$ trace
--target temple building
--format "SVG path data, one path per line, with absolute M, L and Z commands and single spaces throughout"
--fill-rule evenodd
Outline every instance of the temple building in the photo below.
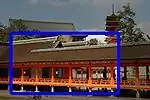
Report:
M 73 23 L 62 22 L 46 21 L 38 21 L 30 20 L 18 19 L 14 19 L 10 18 L 9 20 L 10 26 L 13 22 L 18 21 L 19 21 L 23 23 L 28 29 L 28 30 L 32 31 L 30 30 L 35 30 L 44 32 L 47 31 L 45 32 L 54 31 L 76 31 L 75 26 Z M 59 36 L 59 40 L 62 42 L 66 42 L 79 41 L 84 41 L 87 36 Z
M 75 91 L 77 89 L 86 89 L 90 92 L 95 90 L 99 91 L 107 89 L 109 91 L 115 91 L 117 86 L 116 73 L 116 54 L 117 56 L 116 49 L 116 44 L 94 45 L 87 45 L 87 41 L 79 40 L 75 40 L 75 41 L 67 39 L 67 40 L 60 39 L 60 36 L 54 36 L 52 37 L 44 37 L 35 39 L 21 40 L 17 41 L 13 41 L 13 86 L 14 84 L 13 90 L 30 91 L 46 91 L 44 90 L 40 90 L 40 87 L 44 86 L 51 89 L 47 90 L 52 92 L 57 91 L 57 89 L 61 90 L 61 86 L 67 88 L 69 92 Z M 150 81 L 149 76 L 150 68 L 149 70 L 150 62 L 150 42 L 144 42 L 142 43 L 135 43 L 121 44 L 120 65 L 120 78 L 121 80 L 120 85 L 121 89 L 125 89 L 136 90 L 137 92 L 142 91 L 150 91 Z M 9 77 L 8 73 L 9 71 L 9 47 L 8 43 L 1 43 L 0 46 L 0 86 L 4 85 L 8 85 L 9 81 L 8 79 Z M 73 31 L 75 29 L 68 28 Z M 27 90 L 26 86 L 30 87 Z M 70 28 L 73 24 L 70 24 Z M 59 29 L 62 30 L 62 28 Z
M 24 88 L 26 85 L 36 87 L 32 90 L 39 91 L 40 86 L 48 86 L 52 89 L 49 91 L 53 92 L 56 91 L 55 87 L 67 87 L 70 92 L 75 88 L 86 88 L 90 90 L 88 91 L 92 91 L 95 89 L 100 90 L 104 88 L 115 90 L 116 88 L 116 76 L 115 72 L 116 64 L 116 45 L 96 45 L 90 46 L 86 45 L 86 41 L 72 42 L 63 43 L 57 40 L 57 37 L 49 37 L 45 38 L 33 39 L 26 40 L 14 41 L 14 52 L 13 77 L 13 85 L 19 85 L 21 91 L 28 90 Z M 121 89 L 141 90 L 150 90 L 149 70 L 150 62 L 149 64 L 150 55 L 149 53 L 150 43 L 132 43 L 134 44 L 128 43 L 130 44 L 121 44 L 121 72 L 120 70 L 121 76 Z M 8 84 L 8 44 L 5 43 L 0 45 L 0 84 Z M 135 72 L 128 73 L 131 69 L 135 68 Z M 139 69 L 141 66 L 144 71 L 141 73 Z M 134 73 L 135 73 L 135 76 L 131 75 L 130 74 Z M 143 77 L 143 73 L 146 75 Z

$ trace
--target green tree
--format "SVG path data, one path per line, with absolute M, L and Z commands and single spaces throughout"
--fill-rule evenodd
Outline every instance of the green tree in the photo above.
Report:
M 130 3 L 129 3 L 121 8 L 123 8 L 123 10 L 118 12 L 118 17 L 120 21 L 119 26 L 119 30 L 121 34 L 121 42 L 123 43 L 136 42 L 140 42 L 147 41 L 145 37 L 143 36 L 146 35 L 145 33 L 141 31 L 141 29 L 137 27 L 137 25 L 135 21 L 135 15 L 136 15 L 135 13 L 131 7 Z M 136 70 L 134 66 L 132 69 L 133 69 L 132 71 L 135 76 L 136 71 L 134 70 Z
M 15 20 L 10 23 L 10 32 L 27 32 L 31 31 L 35 32 L 39 31 L 37 29 L 31 30 L 30 31 L 26 25 L 25 25 L 21 19 L 19 20 Z M 14 36 L 14 40 L 24 40 L 29 39 L 36 38 L 39 36 L 29 36 L 19 35 L 21 36 L 18 35 L 16 36 Z
M 8 40 L 8 34 L 9 30 L 7 26 L 6 26 L 1 23 L 0 24 L 0 42 L 7 42 Z
M 95 38 L 90 39 L 87 43 L 89 45 L 97 45 L 98 44 L 98 40 Z
M 145 33 L 141 31 L 141 29 L 137 27 L 137 25 L 134 19 L 135 19 L 135 13 L 131 7 L 130 3 L 129 3 L 121 8 L 123 8 L 123 10 L 118 12 L 118 17 L 120 21 L 119 26 L 119 30 L 121 34 L 121 40 L 123 43 L 132 42 L 146 41 L 146 39 L 144 37 Z
M 25 25 L 21 19 L 19 20 L 14 20 L 11 22 L 9 28 L 8 26 L 4 26 L 1 22 L 0 25 L 0 41 L 3 42 L 8 42 L 9 38 L 9 33 L 12 32 L 27 32 L 31 31 L 34 32 L 38 32 L 38 30 L 37 29 L 31 30 L 30 31 L 26 25 Z M 37 38 L 41 36 L 29 36 L 19 35 L 21 36 L 18 35 L 16 36 L 14 36 L 14 40 L 24 40 L 28 39 Z

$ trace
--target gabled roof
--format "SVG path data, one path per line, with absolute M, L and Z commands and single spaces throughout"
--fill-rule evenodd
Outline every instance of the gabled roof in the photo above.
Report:
M 40 31 L 74 31 L 75 29 L 75 27 L 73 23 L 62 22 L 54 21 L 42 21 L 28 20 L 21 19 L 26 26 L 27 26 L 29 30 L 33 30 L 36 29 Z M 9 21 L 10 23 L 14 21 L 21 20 L 19 19 L 14 19 L 10 18 Z
M 16 56 L 21 57 L 29 55 L 31 50 L 35 49 L 39 49 L 43 48 L 41 49 L 51 48 L 55 48 L 63 46 L 61 44 L 61 42 L 57 43 L 59 42 L 55 42 L 57 41 L 57 37 L 50 37 L 46 38 L 42 38 L 32 39 L 24 40 L 14 41 L 13 45 L 14 44 L 13 50 L 14 48 L 14 52 L 15 58 Z M 9 51 L 8 43 L 7 45 L 2 44 L 4 45 L 0 45 L 0 62 L 8 61 Z
M 84 46 L 70 47 L 58 48 L 59 46 L 61 47 L 60 42 L 58 41 L 54 43 L 50 42 L 51 41 L 43 42 L 43 41 L 41 42 L 30 43 L 24 44 L 18 44 L 14 45 L 14 62 L 26 62 L 45 61 L 66 61 L 85 60 L 115 60 L 116 58 L 116 46 L 115 44 L 111 45 L 102 45 Z M 144 42 L 146 43 L 137 43 L 131 44 L 133 43 L 126 44 L 122 44 L 121 47 L 121 52 L 120 57 L 121 55 L 121 60 L 125 60 L 146 59 L 150 59 L 150 43 L 148 42 Z M 8 46 L 2 45 L 0 48 L 2 50 L 0 56 L 0 61 L 8 61 Z
M 16 56 L 14 60 L 15 61 L 20 61 L 18 62 L 25 61 L 23 62 L 28 61 L 67 61 L 84 60 L 115 60 L 116 58 L 116 45 L 98 46 L 99 45 L 95 46 L 90 46 L 70 47 L 58 48 L 42 49 L 32 50 L 29 55 L 25 56 L 24 57 L 24 58 Z M 142 44 L 123 44 L 121 47 L 121 60 L 138 59 L 150 59 L 150 43 L 144 43 Z

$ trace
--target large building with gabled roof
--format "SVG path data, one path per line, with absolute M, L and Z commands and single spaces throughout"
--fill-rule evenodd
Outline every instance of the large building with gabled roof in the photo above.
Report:
M 50 87 L 52 93 L 55 91 L 55 87 L 67 87 L 69 92 L 72 92 L 74 88 L 87 88 L 90 92 L 97 87 L 97 91 L 104 89 L 104 88 L 108 90 L 115 91 L 117 86 L 117 78 L 118 78 L 117 74 L 120 73 L 120 85 L 121 89 L 140 90 L 150 90 L 150 81 L 149 74 L 150 70 L 149 68 L 150 64 L 149 59 L 150 61 L 150 52 L 149 54 L 150 46 L 150 42 L 139 43 L 135 43 L 121 44 L 120 49 L 120 67 L 121 71 L 117 72 L 116 68 L 117 64 L 116 57 L 117 54 L 116 49 L 116 44 L 98 45 L 93 45 L 89 46 L 86 41 L 78 41 L 81 39 L 74 41 L 72 36 L 69 36 L 70 40 L 65 40 L 59 36 L 53 36 L 55 37 L 50 37 L 31 39 L 25 40 L 13 41 L 13 81 L 12 79 L 13 84 L 19 86 L 22 92 L 23 90 L 29 91 L 28 89 L 24 89 L 25 86 L 32 86 L 35 88 L 31 91 L 40 91 L 39 88 L 41 86 L 46 86 Z M 9 47 L 8 43 L 0 43 L 0 84 L 9 84 L 9 73 L 8 75 L 9 67 Z M 31 28 L 36 27 L 32 23 L 36 24 L 32 21 L 28 23 Z M 145 71 L 141 73 L 140 67 Z M 131 78 L 128 74 L 135 75 Z M 131 73 L 132 68 L 136 69 Z M 43 23 L 38 25 L 43 27 Z M 144 78 L 140 77 L 144 74 Z M 48 24 L 54 24 L 53 22 Z M 70 27 L 69 29 L 74 30 Z M 36 25 L 39 23 L 37 21 Z M 58 28 L 61 30 L 61 28 L 57 27 Z
M 13 74 L 13 78 L 14 85 L 21 84 L 21 89 L 24 90 L 23 87 L 26 85 L 32 86 L 33 84 L 36 88 L 35 87 L 36 92 L 41 85 L 47 86 L 51 85 L 51 92 L 55 91 L 54 86 L 64 86 L 69 87 L 69 91 L 73 91 L 71 89 L 75 87 L 88 88 L 90 91 L 95 88 L 100 88 L 115 89 L 116 87 L 116 49 L 116 45 L 96 45 L 88 46 L 84 41 L 74 42 L 63 43 L 57 40 L 59 37 L 49 37 L 47 38 L 32 39 L 26 40 L 14 41 L 13 54 L 13 63 L 14 61 L 13 68 L 14 72 Z M 121 70 L 121 89 L 131 89 L 135 90 L 138 89 L 142 90 L 143 89 L 150 90 L 149 81 L 149 70 L 150 62 L 149 64 L 150 55 L 149 53 L 150 43 L 134 43 L 132 44 L 121 44 L 121 64 L 120 62 Z M 8 65 L 9 61 L 8 56 L 9 49 L 8 44 L 0 44 L 0 84 L 8 84 Z M 131 80 L 128 76 L 129 67 L 134 67 L 136 72 L 131 72 L 136 74 Z M 145 71 L 145 78 L 141 78 L 139 73 L 139 67 L 142 67 Z M 130 82 L 133 84 L 128 85 Z
M 13 22 L 17 21 L 21 21 L 29 30 L 35 30 L 44 32 L 47 31 L 45 32 L 54 31 L 76 31 L 75 25 L 72 23 L 65 22 L 51 21 L 40 21 L 30 20 L 18 19 L 14 19 L 10 18 L 9 20 L 10 26 Z M 63 42 L 79 41 L 84 41 L 86 36 L 59 36 L 59 39 Z

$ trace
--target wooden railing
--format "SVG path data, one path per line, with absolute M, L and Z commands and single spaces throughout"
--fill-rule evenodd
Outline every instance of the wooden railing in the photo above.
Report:
M 75 86 L 79 86 L 84 87 L 82 86 L 89 87 L 88 80 L 86 79 L 73 79 L 72 78 L 71 83 L 69 83 L 69 79 L 60 79 L 56 78 L 58 79 L 55 78 L 53 82 L 52 82 L 50 78 L 39 78 L 37 82 L 35 78 L 25 78 L 22 82 L 21 78 L 14 78 L 13 80 L 13 84 L 19 84 L 34 85 L 46 85 L 61 86 L 71 86 L 69 85 Z M 136 88 L 140 89 L 143 88 L 141 89 L 146 89 L 150 90 L 150 80 L 148 81 L 144 80 L 140 80 L 138 83 L 134 80 L 122 80 L 120 85 L 122 89 L 123 88 L 129 89 L 133 88 L 132 89 Z M 91 85 L 90 83 L 90 86 L 95 87 L 103 87 L 105 86 L 110 88 L 111 86 L 112 88 L 116 87 L 116 82 L 115 80 L 113 85 L 111 82 L 111 80 L 94 80 L 93 78 L 92 83 Z M 0 78 L 0 84 L 8 84 L 8 78 Z

